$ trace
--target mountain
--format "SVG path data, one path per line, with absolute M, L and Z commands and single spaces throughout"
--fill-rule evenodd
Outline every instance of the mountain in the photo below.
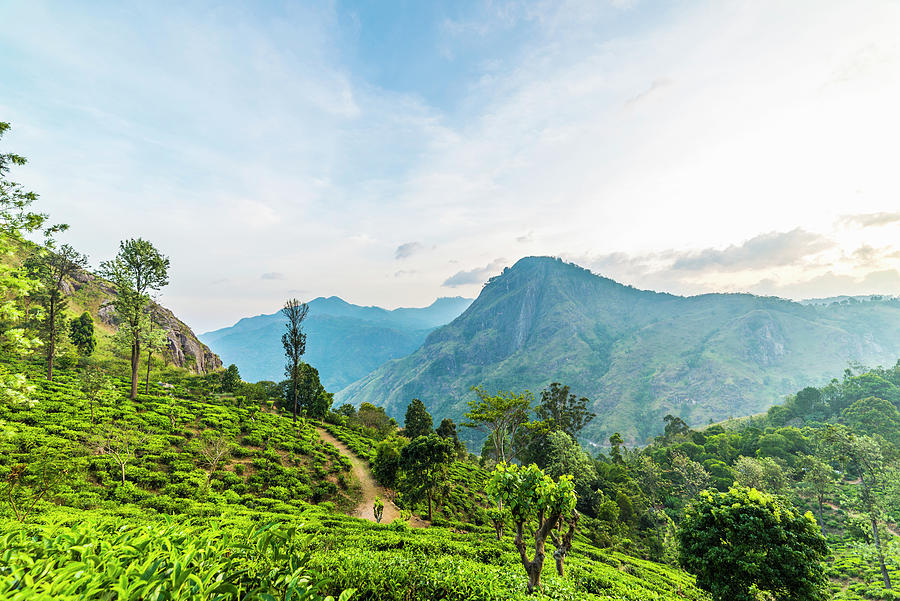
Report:
M 319 298 L 309 301 L 310 311 L 302 326 L 307 336 L 306 353 L 302 359 L 318 369 L 322 383 L 328 390 L 336 391 L 359 379 L 389 360 L 407 355 L 421 346 L 430 331 L 451 321 L 466 309 L 473 300 L 459 297 L 437 299 L 432 305 L 422 308 L 401 308 L 390 310 L 372 306 L 366 307 L 351 304 L 337 297 Z M 280 312 L 241 319 L 232 326 L 201 334 L 199 339 L 207 344 L 228 364 L 233 363 L 238 366 L 243 379 L 247 381 L 283 380 L 284 355 L 281 340 L 285 322 Z
M 760 412 L 806 384 L 823 383 L 853 360 L 869 365 L 893 365 L 900 356 L 900 302 L 894 298 L 824 305 L 806 305 L 778 298 L 739 294 L 709 294 L 687 297 L 634 289 L 557 259 L 529 256 L 488 281 L 478 298 L 455 321 L 430 333 L 423 346 L 410 355 L 388 363 L 341 391 L 336 402 L 371 403 L 385 406 L 389 414 L 400 419 L 412 397 L 421 399 L 435 417 L 461 418 L 476 384 L 489 390 L 539 391 L 554 380 L 571 386 L 573 392 L 590 398 L 596 417 L 583 434 L 586 441 L 600 445 L 616 430 L 632 443 L 641 442 L 659 431 L 666 413 L 682 416 L 690 425 Z

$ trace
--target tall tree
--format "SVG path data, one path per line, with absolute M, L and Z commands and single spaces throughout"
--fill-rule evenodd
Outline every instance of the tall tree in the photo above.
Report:
M 593 420 L 595 414 L 586 409 L 590 401 L 585 397 L 576 397 L 570 390 L 568 385 L 563 386 L 555 382 L 541 392 L 540 402 L 536 410 L 537 418 L 549 423 L 549 429 L 563 431 L 575 440 L 583 428 Z
M 5 257 L 13 253 L 22 242 L 25 234 L 39 230 L 47 220 L 47 214 L 33 212 L 30 207 L 37 198 L 37 194 L 8 179 L 10 167 L 26 164 L 25 158 L 13 153 L 0 153 L 0 256 Z M 0 348 L 14 355 L 26 353 L 40 345 L 40 341 L 28 334 L 24 326 L 25 313 L 20 300 L 39 288 L 40 283 L 10 261 L 0 261 Z M 29 390 L 25 377 L 0 365 L 0 399 L 15 402 L 26 401 Z M 0 121 L 0 139 L 9 130 L 10 124 Z M 50 230 L 63 228 L 59 226 Z
M 420 499 L 424 497 L 427 501 L 428 507 L 428 521 L 432 520 L 432 507 L 434 499 L 438 496 L 439 488 L 446 481 L 448 469 L 452 465 L 456 455 L 456 450 L 450 441 L 432 433 L 426 436 L 417 437 L 402 449 L 400 453 L 400 462 L 403 473 L 403 485 L 404 491 L 411 499 Z
M 79 317 L 75 318 L 70 322 L 69 335 L 70 339 L 75 346 L 81 356 L 86 357 L 90 356 L 94 351 L 96 344 L 96 340 L 94 336 L 94 322 L 89 312 L 85 311 Z
M 331 407 L 333 400 L 333 394 L 326 391 L 320 380 L 318 370 L 308 363 L 301 362 L 299 369 L 299 378 L 297 386 L 297 395 L 298 403 L 308 417 L 316 419 L 324 419 Z
M 885 474 L 885 463 L 883 454 L 878 441 L 868 436 L 856 434 L 844 426 L 830 425 L 825 433 L 825 440 L 830 443 L 835 454 L 839 461 L 853 468 L 859 478 L 859 496 L 861 509 L 867 513 L 871 525 L 873 541 L 875 546 L 884 588 L 890 590 L 892 586 L 889 574 L 885 562 L 878 527 L 883 510 L 882 503 L 878 493 L 883 487 Z
M 449 418 L 444 418 L 438 427 L 435 431 L 436 434 L 441 437 L 452 441 L 457 451 L 457 456 L 459 460 L 465 460 L 468 455 L 468 452 L 464 444 L 458 439 L 457 427 L 454 421 Z
M 407 408 L 405 416 L 404 427 L 405 434 L 408 438 L 413 439 L 419 436 L 425 436 L 429 434 L 433 431 L 433 421 L 432 417 L 428 412 L 424 404 L 421 400 L 414 398 Z
M 464 417 L 468 420 L 461 425 L 465 427 L 476 429 L 486 434 L 492 443 L 500 463 L 506 463 L 515 458 L 521 449 L 513 449 L 512 442 L 521 428 L 527 428 L 531 424 L 528 420 L 533 401 L 533 395 L 529 392 L 521 393 L 505 392 L 501 391 L 494 395 L 490 395 L 483 388 L 475 387 L 476 399 L 469 402 L 469 410 Z
M 30 275 L 41 282 L 41 288 L 32 296 L 42 307 L 44 311 L 42 322 L 39 331 L 43 342 L 47 364 L 47 378 L 52 381 L 54 364 L 61 335 L 65 335 L 64 312 L 68 304 L 63 288 L 68 278 L 87 266 L 87 257 L 77 251 L 70 245 L 64 244 L 58 250 L 40 249 L 25 262 Z
M 287 320 L 286 327 L 287 331 L 282 335 L 282 342 L 287 360 L 285 367 L 285 374 L 291 382 L 291 390 L 293 410 L 293 419 L 296 423 L 298 408 L 298 389 L 301 377 L 300 365 L 302 356 L 305 352 L 306 344 L 306 335 L 302 329 L 302 323 L 308 314 L 309 308 L 306 303 L 302 303 L 296 298 L 287 300 L 281 312 Z
M 131 400 L 137 397 L 138 374 L 141 355 L 142 333 L 142 318 L 149 310 L 151 298 L 149 293 L 159 290 L 168 283 L 169 258 L 163 255 L 148 241 L 138 238 L 120 242 L 119 251 L 114 259 L 101 264 L 101 274 L 115 284 L 116 296 L 112 302 L 126 339 L 130 344 L 131 366 Z
M 834 469 L 819 457 L 812 455 L 805 455 L 800 458 L 799 465 L 801 477 L 801 486 L 813 494 L 817 501 L 817 513 L 820 528 L 824 534 L 825 525 L 823 508 L 826 496 L 834 490 L 836 481 L 836 474 Z
M 240 384 L 241 380 L 238 367 L 234 364 L 230 364 L 224 372 L 222 376 L 221 388 L 224 392 L 233 393 Z

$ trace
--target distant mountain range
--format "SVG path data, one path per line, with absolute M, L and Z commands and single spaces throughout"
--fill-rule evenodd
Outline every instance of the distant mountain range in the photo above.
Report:
M 389 309 L 353 305 L 337 297 L 320 298 L 309 301 L 309 313 L 303 325 L 307 336 L 307 351 L 303 359 L 318 369 L 324 386 L 330 391 L 337 391 L 366 375 L 387 361 L 408 355 L 420 347 L 429 332 L 451 321 L 465 310 L 473 300 L 459 297 L 438 299 L 429 307 Z M 236 364 L 244 381 L 284 380 L 284 356 L 281 341 L 285 321 L 280 312 L 241 319 L 233 326 L 201 334 L 199 338 L 220 356 L 225 365 Z
M 430 333 L 420 349 L 385 364 L 340 392 L 336 402 L 370 402 L 385 406 L 389 414 L 400 419 L 412 397 L 421 399 L 434 416 L 460 418 L 476 384 L 492 390 L 539 391 L 554 380 L 570 385 L 574 393 L 588 397 L 597 416 L 584 433 L 586 441 L 603 444 L 611 433 L 618 430 L 630 442 L 641 442 L 661 430 L 663 415 L 672 412 L 693 425 L 760 412 L 806 385 L 822 384 L 854 360 L 870 366 L 894 364 L 900 356 L 900 300 L 888 297 L 848 301 L 842 298 L 803 304 L 782 299 L 744 294 L 709 294 L 687 297 L 634 289 L 559 260 L 542 256 L 522 259 L 486 284 L 479 296 L 456 320 Z M 225 358 L 228 354 L 207 337 L 209 344 Z

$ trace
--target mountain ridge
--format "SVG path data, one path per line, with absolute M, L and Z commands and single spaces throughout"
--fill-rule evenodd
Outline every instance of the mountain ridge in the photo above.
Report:
M 338 390 L 369 373 L 387 360 L 407 355 L 420 346 L 429 331 L 454 319 L 472 300 L 460 297 L 440 297 L 427 307 L 386 309 L 380 307 L 355 305 L 335 296 L 319 297 L 309 301 L 310 311 L 303 325 L 307 336 L 307 350 L 304 360 L 318 369 L 324 386 L 330 390 Z M 243 318 L 231 326 L 200 334 L 198 338 L 215 350 L 225 362 L 237 364 L 243 377 L 246 381 L 281 380 L 284 360 L 280 339 L 283 332 L 284 317 L 278 312 Z
M 383 404 L 391 415 L 399 418 L 412 398 L 420 398 L 433 413 L 460 418 L 476 384 L 491 390 L 531 390 L 535 393 L 554 380 L 571 385 L 574 392 L 592 399 L 592 408 L 599 416 L 585 433 L 586 441 L 601 444 L 612 431 L 620 431 L 630 442 L 641 442 L 658 430 L 664 413 L 680 414 L 694 424 L 765 410 L 802 383 L 816 382 L 842 370 L 850 360 L 873 364 L 893 363 L 900 354 L 900 300 L 886 299 L 846 304 L 805 305 L 777 297 L 765 297 L 744 293 L 712 293 L 686 297 L 634 288 L 550 257 L 525 257 L 487 282 L 478 297 L 457 319 L 429 334 L 422 347 L 407 357 L 393 360 L 337 393 L 338 402 Z

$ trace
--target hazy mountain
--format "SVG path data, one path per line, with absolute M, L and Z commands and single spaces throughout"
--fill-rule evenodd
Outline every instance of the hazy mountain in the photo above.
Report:
M 621 431 L 627 440 L 641 441 L 660 430 L 665 413 L 680 415 L 693 425 L 761 411 L 803 386 L 826 381 L 853 360 L 870 365 L 893 365 L 900 356 L 900 301 L 892 299 L 810 306 L 777 298 L 740 294 L 712 294 L 684 297 L 634 289 L 570 264 L 546 257 L 524 258 L 487 283 L 479 296 L 459 318 L 431 333 L 422 347 L 409 356 L 390 362 L 339 393 L 339 402 L 384 404 L 392 416 L 401 417 L 411 399 L 418 396 L 435 416 L 460 418 L 476 384 L 494 390 L 539 391 L 553 380 L 569 384 L 576 393 L 589 397 L 597 417 L 585 433 L 588 440 L 602 443 L 612 431 Z
M 364 376 L 388 360 L 407 355 L 419 347 L 428 333 L 438 326 L 448 323 L 468 307 L 472 300 L 459 297 L 438 299 L 429 307 L 389 309 L 353 305 L 337 297 L 319 298 L 309 301 L 310 311 L 303 325 L 307 336 L 307 349 L 304 360 L 318 369 L 323 383 L 328 390 L 335 391 Z M 238 366 L 243 379 L 247 381 L 283 380 L 284 355 L 281 340 L 285 321 L 280 312 L 241 319 L 233 326 L 201 334 L 199 338 L 217 353 L 226 365 L 233 363 Z

